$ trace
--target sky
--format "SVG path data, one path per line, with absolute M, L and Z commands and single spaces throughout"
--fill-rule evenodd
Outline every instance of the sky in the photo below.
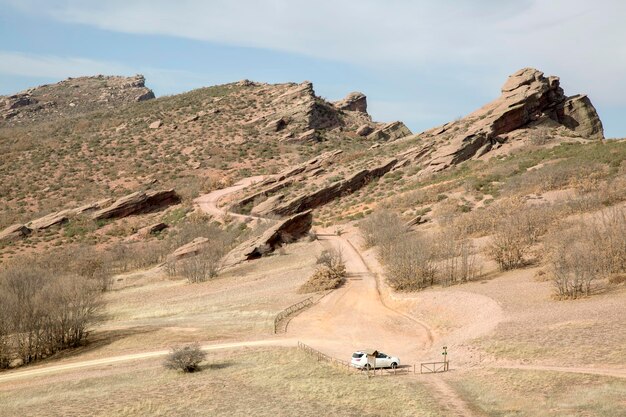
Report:
M 247 79 L 269 83 L 312 81 L 317 94 L 334 101 L 355 90 L 368 95 L 368 111 L 376 121 L 403 120 L 415 133 L 463 116 L 498 96 L 507 76 L 524 67 L 534 67 L 549 75 L 559 76 L 566 95 L 587 93 L 601 116 L 607 137 L 626 137 L 626 0 L 359 0 L 106 0 L 0 0 L 0 94 L 11 94 L 33 86 L 82 75 L 145 75 L 147 85 L 159 96 L 174 94 L 200 87 Z

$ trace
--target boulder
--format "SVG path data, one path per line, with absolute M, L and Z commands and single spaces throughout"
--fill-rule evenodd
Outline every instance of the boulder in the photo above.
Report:
M 142 236 L 148 236 L 153 235 L 168 228 L 169 227 L 166 223 L 159 222 L 142 228 L 137 232 Z
M 56 225 L 60 225 L 67 222 L 69 219 L 69 215 L 71 215 L 71 210 L 64 210 L 58 212 L 52 213 L 45 216 L 29 222 L 27 226 L 34 231 L 43 230 L 51 227 Z
M 374 129 L 370 126 L 366 124 L 364 125 L 362 125 L 356 130 L 356 134 L 360 136 L 365 137 L 372 133 Z
M 268 130 L 272 132 L 277 132 L 283 130 L 287 125 L 287 121 L 283 118 L 282 117 L 271 121 L 265 126 L 266 130 Z
M 567 100 L 557 107 L 557 116 L 560 123 L 584 137 L 592 139 L 604 139 L 603 126 L 594 106 L 586 95 L 577 95 L 568 98 Z
M 387 141 L 391 141 L 396 140 L 410 135 L 413 133 L 400 121 L 396 121 L 394 122 L 388 123 L 370 133 L 367 138 L 372 140 Z
M 167 257 L 167 261 L 175 261 L 189 257 L 194 256 L 200 253 L 206 245 L 209 239 L 205 237 L 198 237 L 190 242 L 178 248 Z
M 366 97 L 363 93 L 357 92 L 351 92 L 343 99 L 339 101 L 332 103 L 336 108 L 340 110 L 354 111 L 363 113 L 367 113 L 367 101 Z
M 151 129 L 157 129 L 161 127 L 162 126 L 162 122 L 161 120 L 157 120 L 153 122 L 149 125 L 150 130 Z
M 315 141 L 318 139 L 318 135 L 316 130 L 314 129 L 310 129 L 304 132 L 296 138 L 295 137 L 295 141 L 301 142 L 310 141 Z
M 304 236 L 310 231 L 312 224 L 312 214 L 310 210 L 295 214 L 281 221 L 267 230 L 260 236 L 252 239 L 241 244 L 228 254 L 225 261 L 225 265 L 229 266 L 237 264 L 247 260 L 255 259 L 273 251 L 278 247 L 284 244 L 292 242 Z
M 181 200 L 177 193 L 172 189 L 168 190 L 141 192 L 136 192 L 118 199 L 111 205 L 95 212 L 92 216 L 94 220 L 100 220 L 125 217 L 134 214 L 152 211 L 161 208 L 174 204 L 178 204 Z
M 11 226 L 10 226 L 0 232 L 0 243 L 5 243 L 14 241 L 19 240 L 29 235 L 33 231 L 24 225 L 20 224 L 16 224 Z

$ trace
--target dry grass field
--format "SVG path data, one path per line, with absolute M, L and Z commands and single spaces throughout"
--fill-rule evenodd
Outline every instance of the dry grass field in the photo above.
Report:
M 438 403 L 420 379 L 383 377 L 368 379 L 363 375 L 344 371 L 318 362 L 297 349 L 268 349 L 252 349 L 210 354 L 201 372 L 188 375 L 164 369 L 158 361 L 140 362 L 122 367 L 98 369 L 89 372 L 71 373 L 24 382 L 16 382 L 12 388 L 0 387 L 1 416 L 12 416 L 26 413 L 30 416 L 192 416 L 196 415 L 267 416 L 317 416 L 322 415 L 351 416 L 440 416 L 453 415 Z

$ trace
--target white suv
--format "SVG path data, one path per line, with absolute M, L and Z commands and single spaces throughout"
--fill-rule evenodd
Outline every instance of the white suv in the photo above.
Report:
M 377 368 L 397 368 L 400 364 L 399 358 L 386 355 L 384 353 L 372 350 L 365 350 L 359 351 L 353 353 L 351 361 L 351 365 L 355 367 L 364 369 Z M 372 357 L 368 364 L 368 354 Z

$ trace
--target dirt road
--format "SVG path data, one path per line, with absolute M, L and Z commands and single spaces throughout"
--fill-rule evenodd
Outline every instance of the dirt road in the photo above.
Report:
M 219 200 L 228 195 L 234 193 L 261 181 L 264 179 L 264 176 L 255 176 L 240 180 L 235 185 L 208 193 L 197 198 L 194 201 L 201 210 L 206 213 L 211 215 L 220 221 L 227 215 L 240 220 L 256 219 L 263 220 L 257 217 L 228 212 L 218 207 Z
M 354 247 L 343 237 L 331 235 L 318 235 L 320 240 L 326 245 L 342 252 L 348 273 L 347 283 L 323 298 L 316 304 L 291 320 L 287 329 L 287 334 L 315 348 L 338 358 L 349 359 L 354 349 L 376 348 L 395 356 L 399 356 L 401 360 L 410 363 L 417 361 L 423 351 L 430 347 L 429 332 L 407 317 L 387 307 L 382 303 L 377 287 L 375 276 L 371 273 Z

